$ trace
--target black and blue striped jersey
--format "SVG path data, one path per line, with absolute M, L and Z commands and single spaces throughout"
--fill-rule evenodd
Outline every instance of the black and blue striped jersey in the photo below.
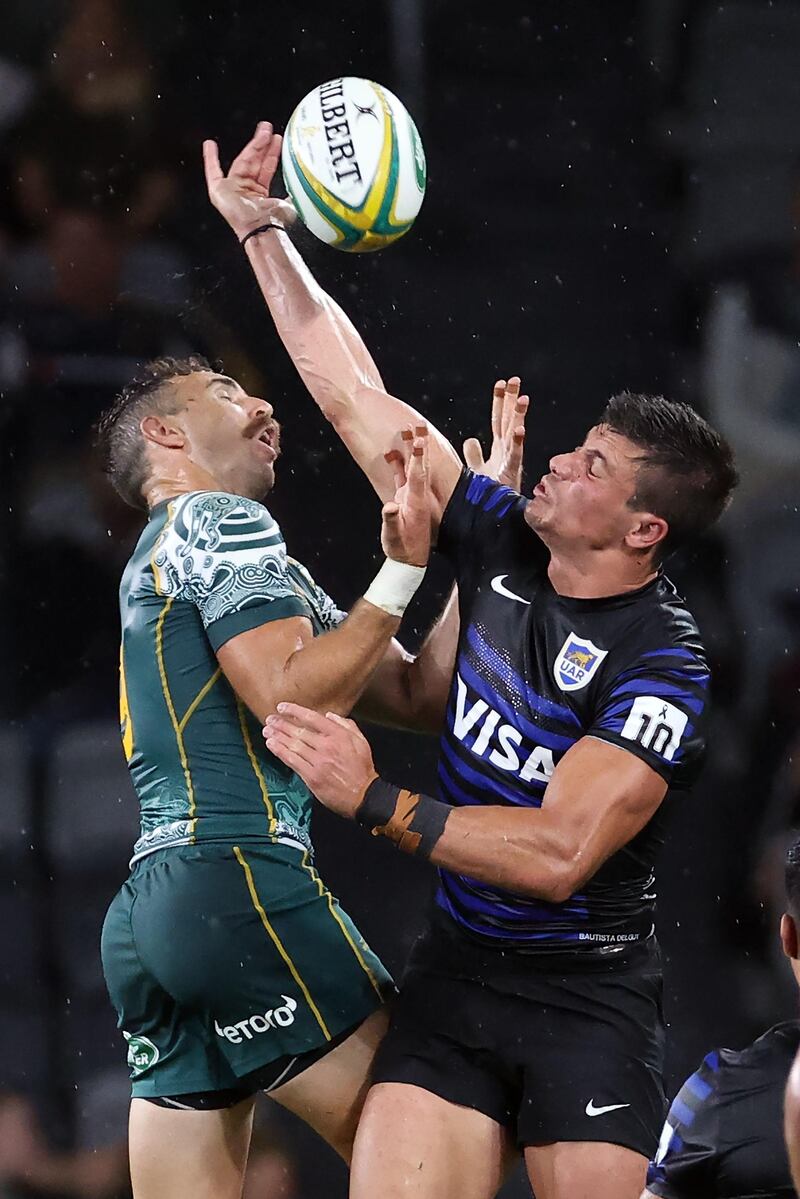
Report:
M 638 591 L 600 599 L 576 599 L 557 595 L 547 576 L 549 553 L 525 520 L 526 499 L 499 484 L 465 470 L 444 515 L 437 547 L 454 565 L 460 598 L 461 631 L 438 767 L 440 796 L 449 803 L 540 807 L 546 800 L 546 786 L 561 757 L 585 735 L 618 745 L 641 758 L 677 789 L 686 789 L 694 779 L 703 755 L 709 672 L 696 625 L 671 583 L 662 574 Z M 556 904 L 517 895 L 443 869 L 436 901 L 464 929 L 488 943 L 535 952 L 564 952 L 606 956 L 649 936 L 653 927 L 655 853 L 663 839 L 664 803 L 645 828 L 599 870 L 578 895 Z
M 707 1054 L 698 1070 L 687 1079 L 671 1106 L 656 1155 L 648 1167 L 647 1190 L 663 1199 L 795 1199 L 783 1134 L 783 1104 L 786 1082 L 800 1042 L 800 1021 L 777 1025 L 742 1051 L 719 1049 Z

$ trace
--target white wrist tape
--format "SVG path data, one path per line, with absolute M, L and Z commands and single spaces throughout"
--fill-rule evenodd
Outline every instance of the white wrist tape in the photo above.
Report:
M 373 605 L 396 617 L 402 616 L 424 577 L 426 567 L 416 566 L 387 559 L 365 593 L 363 598 Z

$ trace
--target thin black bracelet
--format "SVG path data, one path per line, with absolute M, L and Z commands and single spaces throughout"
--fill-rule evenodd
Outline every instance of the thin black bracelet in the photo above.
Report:
M 266 223 L 248 232 L 240 241 L 240 245 L 244 246 L 249 239 L 270 229 L 276 229 L 286 231 L 284 226 L 273 223 Z

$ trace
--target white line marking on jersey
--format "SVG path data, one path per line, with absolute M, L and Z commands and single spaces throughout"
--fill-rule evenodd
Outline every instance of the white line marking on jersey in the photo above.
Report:
M 585 1110 L 586 1115 L 590 1117 L 594 1117 L 616 1110 L 630 1107 L 630 1103 L 614 1104 L 596 1107 L 592 1097 L 587 1104 Z
M 531 601 L 527 600 L 505 588 L 502 581 L 507 577 L 507 573 L 499 576 L 495 576 L 491 581 L 491 588 L 498 594 L 526 605 L 530 605 Z

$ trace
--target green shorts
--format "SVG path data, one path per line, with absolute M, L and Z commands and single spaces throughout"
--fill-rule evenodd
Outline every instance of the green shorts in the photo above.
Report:
M 109 908 L 102 932 L 102 959 L 106 981 L 128 1049 L 134 1097 L 167 1097 L 233 1089 L 238 1080 L 278 1059 L 318 1050 L 374 1012 L 394 991 L 391 978 L 317 874 L 306 851 L 287 845 L 208 844 L 159 850 L 141 859 Z

